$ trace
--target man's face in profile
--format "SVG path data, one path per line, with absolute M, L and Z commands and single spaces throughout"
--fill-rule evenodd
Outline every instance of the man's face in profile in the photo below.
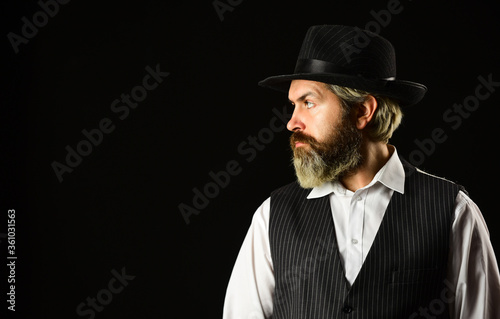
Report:
M 319 186 L 325 182 L 338 180 L 360 166 L 362 162 L 361 150 L 362 138 L 361 131 L 357 129 L 350 112 L 344 108 L 341 101 L 334 93 L 330 91 L 324 83 L 305 80 L 293 80 L 289 90 L 289 99 L 294 107 L 293 115 L 287 125 L 288 129 L 293 132 L 290 138 L 290 142 L 293 153 L 293 161 L 298 181 L 303 188 L 311 188 Z

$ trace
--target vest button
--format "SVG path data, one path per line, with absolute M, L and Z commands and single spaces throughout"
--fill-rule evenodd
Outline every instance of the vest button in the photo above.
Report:
M 350 306 L 347 305 L 343 307 L 342 310 L 344 313 L 348 314 L 352 312 L 353 308 Z

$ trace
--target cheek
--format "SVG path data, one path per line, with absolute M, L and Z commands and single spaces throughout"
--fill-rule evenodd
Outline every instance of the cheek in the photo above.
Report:
M 333 114 L 331 113 L 327 113 L 315 119 L 315 138 L 320 142 L 324 142 L 328 140 L 333 135 L 337 132 L 340 125 L 341 119 Z

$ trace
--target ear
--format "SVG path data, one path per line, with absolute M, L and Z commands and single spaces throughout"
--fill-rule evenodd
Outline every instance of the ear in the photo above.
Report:
M 357 109 L 356 116 L 356 124 L 357 128 L 361 130 L 365 128 L 372 119 L 375 112 L 378 106 L 377 100 L 372 95 L 368 95 L 363 103 L 359 104 Z

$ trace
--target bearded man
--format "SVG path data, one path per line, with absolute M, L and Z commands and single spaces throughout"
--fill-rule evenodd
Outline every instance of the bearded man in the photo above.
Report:
M 396 79 L 394 47 L 385 39 L 371 32 L 352 27 L 323 25 L 310 27 L 300 51 L 294 74 L 269 77 L 260 85 L 287 92 L 295 111 L 286 127 L 293 132 L 290 139 L 297 181 L 274 191 L 256 212 L 235 264 L 227 289 L 224 310 L 224 319 L 257 318 L 382 318 L 500 318 L 500 276 L 486 225 L 480 211 L 460 185 L 423 172 L 406 162 L 388 142 L 403 117 L 401 108 L 418 103 L 427 91 L 425 85 Z

